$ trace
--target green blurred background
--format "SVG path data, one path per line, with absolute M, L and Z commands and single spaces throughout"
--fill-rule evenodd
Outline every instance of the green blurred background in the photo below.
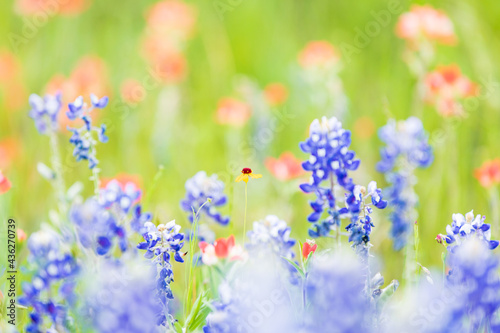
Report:
M 161 96 L 169 87 L 160 86 L 148 91 L 145 100 L 125 114 L 113 107 L 113 101 L 120 98 L 120 84 L 127 78 L 141 79 L 148 75 L 148 65 L 140 54 L 145 25 L 145 12 L 155 1 L 136 1 L 94 0 L 86 11 L 76 16 L 55 16 L 38 28 L 35 35 L 16 49 L 11 44 L 12 33 L 22 34 L 24 18 L 13 12 L 13 0 L 3 0 L 0 5 L 0 50 L 12 52 L 20 63 L 20 77 L 27 93 L 42 94 L 48 81 L 56 74 L 68 75 L 83 56 L 94 55 L 105 61 L 110 87 L 111 106 L 105 109 L 97 123 L 104 122 L 109 126 L 109 143 L 100 145 L 97 152 L 103 177 L 112 177 L 121 172 L 140 175 L 147 193 L 160 164 L 166 168 L 145 208 L 164 221 L 175 219 L 185 227 L 189 224 L 178 203 L 184 195 L 184 182 L 200 170 L 220 174 L 226 183 L 231 205 L 224 209 L 236 225 L 228 228 L 217 228 L 217 237 L 227 236 L 232 232 L 241 235 L 244 204 L 244 184 L 234 184 L 235 170 L 249 166 L 265 177 L 249 183 L 249 221 L 260 219 L 269 214 L 276 214 L 291 223 L 293 237 L 303 242 L 307 237 L 308 196 L 298 191 L 299 180 L 279 182 L 264 168 L 263 159 L 268 156 L 278 157 L 283 151 L 291 151 L 302 160 L 308 157 L 298 149 L 298 143 L 305 138 L 309 122 L 326 112 L 310 105 L 306 91 L 297 82 L 297 55 L 310 40 L 326 40 L 335 45 L 352 44 L 358 30 L 374 19 L 371 12 L 387 8 L 387 1 L 303 0 L 267 1 L 261 0 L 243 0 L 220 18 L 211 1 L 187 1 L 197 7 L 197 28 L 185 51 L 189 68 L 188 75 L 179 86 L 182 98 L 179 112 L 164 123 L 157 123 L 157 113 L 162 111 Z M 429 1 L 428 3 L 446 11 L 454 23 L 459 42 L 455 47 L 438 46 L 434 65 L 457 63 L 465 75 L 482 86 L 481 95 L 465 105 L 468 117 L 459 121 L 444 120 L 432 107 L 426 107 L 420 116 L 435 148 L 435 160 L 430 168 L 418 171 L 419 219 L 421 242 L 420 262 L 426 267 L 440 267 L 442 247 L 433 240 L 438 232 L 444 233 L 452 213 L 474 211 L 488 216 L 486 221 L 494 225 L 492 238 L 499 238 L 498 221 L 493 221 L 488 194 L 473 176 L 473 171 L 486 160 L 499 156 L 500 124 L 500 81 L 497 63 L 500 52 L 500 1 Z M 385 124 L 389 118 L 404 119 L 412 114 L 412 99 L 416 82 L 401 57 L 405 43 L 393 34 L 397 16 L 393 15 L 389 24 L 363 48 L 344 62 L 340 75 L 349 101 L 349 110 L 343 121 L 345 127 L 352 130 L 359 117 L 369 117 L 377 128 Z M 18 153 L 11 166 L 3 172 L 13 183 L 12 191 L 0 197 L 3 221 L 14 216 L 19 226 L 31 234 L 48 218 L 48 211 L 57 204 L 50 184 L 38 175 L 36 162 L 50 163 L 49 138 L 38 134 L 28 113 L 27 97 L 23 105 L 9 110 L 3 102 L 0 117 L 0 138 L 13 137 L 19 141 Z M 270 82 L 281 82 L 289 88 L 290 96 L 287 103 L 279 109 L 295 117 L 281 131 L 274 133 L 269 147 L 250 161 L 237 148 L 239 142 L 251 142 L 255 122 L 239 130 L 215 124 L 214 115 L 219 98 L 234 93 L 235 75 L 246 75 L 262 88 Z M 376 212 L 372 252 L 380 261 L 386 279 L 402 278 L 403 252 L 394 252 L 389 237 L 388 211 Z M 383 188 L 387 182 L 374 170 L 382 144 L 375 134 L 367 135 L 354 131 L 352 147 L 363 164 L 354 174 L 355 181 L 365 184 L 373 178 Z M 59 134 L 67 186 L 81 179 L 85 185 L 85 196 L 94 193 L 87 164 L 73 162 L 67 134 Z M 402 11 L 408 11 L 411 1 L 399 1 Z M 320 239 L 320 248 L 328 247 L 328 242 Z M 6 101 L 6 92 L 2 91 L 2 101 Z M 163 135 L 152 138 L 155 131 Z

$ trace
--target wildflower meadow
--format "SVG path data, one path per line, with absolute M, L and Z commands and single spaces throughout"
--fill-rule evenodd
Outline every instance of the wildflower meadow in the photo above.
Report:
M 2 0 L 0 10 L 0 333 L 159 333 L 391 333 L 500 332 L 500 130 L 500 74 L 498 70 L 500 4 L 495 1 L 375 1 L 154 0 L 138 1 L 92 0 Z

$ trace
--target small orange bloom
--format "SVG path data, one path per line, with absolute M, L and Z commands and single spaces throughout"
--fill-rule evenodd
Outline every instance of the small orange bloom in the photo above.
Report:
M 124 101 L 130 104 L 136 104 L 142 102 L 146 96 L 146 91 L 142 84 L 136 80 L 132 79 L 126 79 L 121 85 L 121 96 Z
M 236 127 L 241 127 L 245 125 L 250 118 L 252 113 L 249 105 L 244 102 L 234 98 L 223 98 L 219 101 L 215 117 L 216 122 L 219 124 L 228 125 Z
M 367 116 L 362 116 L 355 121 L 353 131 L 354 129 L 355 136 L 364 139 L 368 139 L 372 137 L 375 133 L 376 132 L 376 128 L 375 124 L 371 118 Z
M 426 89 L 425 98 L 428 103 L 434 105 L 442 116 L 459 116 L 463 114 L 463 108 L 459 101 L 461 99 L 478 95 L 477 94 L 477 86 L 464 75 L 461 72 L 459 67 L 455 65 L 448 66 L 440 66 L 434 71 L 428 74 L 425 80 Z
M 286 102 L 286 101 L 288 97 L 288 91 L 286 87 L 282 84 L 280 83 L 273 83 L 266 86 L 264 92 L 265 98 L 269 105 L 272 106 L 277 106 L 281 105 Z
M 324 67 L 330 67 L 338 63 L 340 59 L 340 55 L 333 45 L 326 41 L 310 41 L 306 46 L 299 54 L 299 63 L 303 68 Z
M 301 165 L 301 161 L 294 156 L 291 152 L 285 152 L 277 159 L 270 157 L 266 158 L 265 163 L 266 168 L 278 179 L 282 181 L 286 181 L 295 178 L 300 177 L 304 172 Z
M 500 184 L 500 158 L 498 158 L 493 160 L 484 162 L 480 168 L 476 169 L 474 173 L 474 177 L 478 180 L 483 187 L 489 187 Z
M 19 154 L 20 148 L 20 144 L 19 140 L 13 137 L 9 137 L 4 139 L 0 141 L 0 169 L 7 169 L 11 165 L 15 158 Z
M 23 229 L 18 228 L 16 232 L 17 232 L 17 238 L 20 243 L 24 242 L 27 238 L 27 236 Z
M 418 6 L 420 5 L 413 5 L 410 11 L 402 14 L 399 18 L 396 28 L 396 35 L 401 38 L 406 40 L 413 44 L 412 46 L 417 45 L 420 41 L 425 39 L 443 44 L 452 44 L 456 43 L 456 38 L 452 21 L 448 17 L 443 11 L 435 9 L 428 5 Z
M 1 171 L 0 172 L 0 194 L 3 194 L 10 190 L 11 186 L 12 186 L 9 180 L 5 177 Z

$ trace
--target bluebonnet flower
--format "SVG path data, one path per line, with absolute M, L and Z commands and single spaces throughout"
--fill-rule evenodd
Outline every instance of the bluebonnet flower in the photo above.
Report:
M 127 231 L 125 226 L 120 224 L 121 220 L 109 210 L 104 207 L 93 197 L 88 199 L 83 203 L 74 203 L 70 210 L 70 219 L 75 225 L 79 240 L 83 247 L 91 249 L 99 255 L 105 255 L 111 252 L 113 244 L 117 244 L 122 252 L 126 251 L 128 247 Z
M 300 143 L 300 148 L 306 153 L 310 154 L 310 159 L 302 164 L 304 170 L 311 172 L 311 179 L 309 183 L 301 184 L 300 188 L 307 193 L 315 192 L 317 199 L 309 203 L 313 211 L 307 219 L 314 225 L 309 231 L 311 237 L 327 236 L 333 228 L 340 226 L 340 215 L 335 196 L 335 190 L 338 185 L 348 192 L 353 192 L 355 185 L 347 172 L 356 170 L 361 162 L 355 159 L 355 153 L 349 150 L 351 139 L 351 131 L 344 130 L 341 123 L 334 117 L 328 119 L 324 116 L 321 121 L 317 119 L 313 121 L 310 127 L 310 136 L 306 141 Z M 354 205 L 351 210 L 355 210 Z
M 454 253 L 450 253 L 447 259 L 450 270 L 447 281 L 451 289 L 458 289 L 456 292 L 460 293 L 462 300 L 461 307 L 453 313 L 456 324 L 463 327 L 460 331 L 478 332 L 483 331 L 500 332 L 500 319 L 498 316 L 500 312 L 500 276 L 498 272 L 499 266 L 499 258 L 490 252 L 488 244 L 484 242 L 484 239 L 476 238 L 472 238 L 464 241 Z
M 78 97 L 74 102 L 68 105 L 67 117 L 71 120 L 80 119 L 84 122 L 84 126 L 79 129 L 67 127 L 72 133 L 72 135 L 69 142 L 75 146 L 73 153 L 77 161 L 83 160 L 87 160 L 89 164 L 89 168 L 92 169 L 96 167 L 98 163 L 96 156 L 96 149 L 95 147 L 98 141 L 105 143 L 109 140 L 105 134 L 106 128 L 104 124 L 100 127 L 92 126 L 92 120 L 89 113 L 95 108 L 102 108 L 106 107 L 108 100 L 107 96 L 99 99 L 94 95 L 91 95 L 92 105 L 89 109 L 84 102 L 82 96 Z M 97 133 L 97 140 L 93 134 L 92 133 Z
M 308 307 L 305 313 L 301 332 L 308 333 L 324 333 L 373 332 L 373 328 L 370 321 L 373 315 L 369 299 L 363 293 L 365 280 L 361 272 L 363 267 L 351 253 L 347 252 L 337 254 L 333 256 L 315 256 L 308 274 L 306 285 L 306 291 Z
M 165 224 L 161 224 L 157 226 L 150 222 L 146 222 L 144 226 L 145 230 L 143 237 L 145 241 L 139 244 L 137 248 L 141 250 L 146 250 L 144 257 L 150 259 L 157 272 L 156 276 L 157 288 L 157 297 L 163 306 L 164 309 L 168 309 L 169 301 L 173 299 L 173 295 L 169 284 L 173 281 L 173 274 L 172 265 L 170 261 L 172 254 L 176 262 L 184 262 L 183 255 L 181 251 L 184 244 L 184 234 L 179 232 L 181 228 L 174 220 Z M 159 323 L 167 326 L 174 321 L 168 311 L 163 311 L 160 317 Z
M 379 130 L 379 137 L 386 145 L 380 152 L 382 160 L 377 165 L 377 170 L 386 174 L 386 179 L 391 185 L 387 190 L 387 196 L 391 207 L 393 207 L 390 217 L 392 223 L 391 236 L 394 241 L 394 248 L 398 250 L 404 247 L 412 231 L 412 225 L 418 216 L 415 207 L 418 202 L 418 198 L 413 189 L 416 180 L 414 173 L 414 168 L 426 168 L 432 163 L 433 159 L 432 147 L 428 144 L 427 135 L 420 120 L 415 117 L 411 117 L 406 120 L 397 123 L 393 120 Z
M 484 222 L 486 217 L 478 214 L 474 219 L 473 209 L 464 216 L 460 213 L 452 214 L 452 224 L 446 226 L 447 235 L 439 234 L 436 238 L 439 242 L 448 244 L 448 249 L 452 251 L 466 240 L 472 238 L 476 238 L 482 241 L 491 249 L 495 249 L 499 245 L 499 241 L 495 240 L 491 240 L 491 232 L 490 225 Z
M 188 213 L 188 217 L 191 223 L 194 221 L 193 212 L 197 212 L 201 209 L 200 214 L 206 215 L 211 220 L 225 226 L 229 224 L 229 218 L 222 215 L 216 208 L 225 205 L 227 202 L 227 196 L 223 193 L 224 189 L 224 183 L 218 179 L 216 173 L 208 177 L 206 171 L 200 171 L 191 178 L 187 180 L 185 184 L 186 194 L 185 198 L 181 202 L 181 208 Z
M 373 181 L 369 183 L 367 188 L 362 186 L 356 185 L 353 191 L 346 199 L 347 202 L 346 207 L 340 210 L 340 214 L 346 214 L 355 207 L 355 211 L 350 214 L 351 215 L 350 224 L 345 228 L 349 233 L 349 242 L 352 242 L 352 246 L 356 249 L 358 253 L 366 253 L 370 239 L 371 230 L 374 225 L 371 216 L 373 211 L 372 206 L 383 210 L 387 205 L 387 201 L 383 200 L 382 190 L 378 188 L 376 182 Z M 370 197 L 369 203 L 364 202 Z
M 290 259 L 294 258 L 293 246 L 295 245 L 296 241 L 290 237 L 291 228 L 287 224 L 285 221 L 281 220 L 275 215 L 268 215 L 264 220 L 253 222 L 253 230 L 248 232 L 248 236 L 249 242 L 245 245 L 252 251 L 257 251 L 267 250 L 264 252 L 269 253 L 268 250 L 280 257 Z
M 47 95 L 43 98 L 35 94 L 31 94 L 29 98 L 29 102 L 31 109 L 29 115 L 34 121 L 37 129 L 41 134 L 45 134 L 49 131 L 55 131 L 58 127 L 57 117 L 62 106 L 61 96 L 60 94 L 52 95 Z
M 85 308 L 92 325 L 96 332 L 107 333 L 121 332 L 126 333 L 159 333 L 158 325 L 159 315 L 162 311 L 162 306 L 154 296 L 155 290 L 154 276 L 150 268 L 129 260 L 126 264 L 120 262 L 108 261 L 97 270 L 97 275 L 93 272 L 83 281 L 88 285 L 83 295 L 86 301 Z
M 75 284 L 75 278 L 79 271 L 79 267 L 76 262 L 75 258 L 68 252 L 63 250 L 61 246 L 59 237 L 55 232 L 48 230 L 41 230 L 32 234 L 28 241 L 28 247 L 30 251 L 29 261 L 35 266 L 35 272 L 30 282 L 24 282 L 22 288 L 23 294 L 19 299 L 19 303 L 24 306 L 32 308 L 30 315 L 30 322 L 26 328 L 26 332 L 39 332 L 43 331 L 48 327 L 69 327 L 71 320 L 68 315 L 68 310 L 67 306 L 74 302 L 74 296 L 73 292 Z

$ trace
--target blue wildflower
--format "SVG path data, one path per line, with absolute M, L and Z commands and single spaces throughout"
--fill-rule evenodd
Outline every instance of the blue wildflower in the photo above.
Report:
M 412 231 L 412 225 L 418 217 L 415 208 L 418 203 L 418 198 L 413 188 L 416 182 L 414 174 L 414 169 L 419 168 L 426 168 L 433 162 L 433 156 L 432 147 L 428 144 L 427 135 L 420 120 L 415 117 L 411 117 L 406 120 L 397 123 L 393 120 L 379 130 L 379 136 L 386 145 L 380 152 L 382 160 L 377 165 L 377 170 L 386 174 L 386 179 L 391 185 L 387 190 L 387 195 L 390 206 L 394 208 L 390 215 L 390 219 L 392 223 L 391 236 L 394 241 L 394 249 L 399 250 L 405 246 Z
M 227 196 L 223 193 L 224 189 L 224 183 L 218 179 L 216 173 L 208 177 L 206 171 L 200 171 L 191 178 L 187 180 L 185 184 L 186 194 L 185 198 L 181 202 L 181 208 L 188 213 L 188 217 L 191 223 L 193 223 L 193 211 L 197 212 L 201 209 L 200 214 L 205 215 L 211 220 L 225 226 L 229 224 L 229 217 L 225 217 L 221 213 L 217 211 L 217 207 L 221 207 L 227 203 Z
M 351 216 L 350 223 L 346 228 L 349 233 L 349 242 L 352 242 L 352 247 L 356 249 L 358 253 L 365 253 L 368 247 L 371 231 L 374 226 L 371 215 L 373 211 L 372 206 L 383 210 L 387 205 L 387 201 L 383 200 L 382 190 L 378 188 L 376 182 L 374 181 L 369 183 L 367 188 L 362 186 L 356 185 L 352 193 L 345 197 L 347 203 L 345 208 L 340 209 L 340 214 L 347 214 L 351 209 L 350 216 Z M 368 203 L 364 202 L 369 199 Z
M 371 332 L 375 329 L 370 325 L 373 314 L 369 299 L 364 295 L 365 279 L 361 272 L 363 268 L 356 258 L 347 252 L 337 254 L 332 257 L 328 256 L 315 256 L 308 274 L 306 285 L 307 308 L 305 313 L 301 332 L 329 333 L 334 332 Z
M 74 203 L 70 210 L 70 220 L 75 224 L 78 235 L 78 239 L 83 247 L 91 249 L 99 255 L 105 255 L 111 252 L 112 246 L 116 243 L 123 253 L 128 249 L 127 227 L 121 224 L 122 220 L 110 211 L 104 207 L 93 197 L 88 199 L 83 203 Z
M 91 95 L 92 105 L 89 109 L 84 102 L 82 96 L 80 96 L 72 103 L 68 103 L 68 111 L 65 113 L 70 120 L 80 119 L 85 123 L 80 129 L 68 127 L 68 130 L 73 132 L 69 142 L 75 146 L 73 153 L 77 161 L 83 160 L 87 160 L 90 170 L 96 167 L 98 163 L 96 156 L 96 145 L 98 141 L 104 143 L 108 142 L 108 137 L 105 135 L 106 127 L 103 123 L 100 127 L 92 126 L 92 121 L 90 115 L 91 111 L 95 108 L 104 108 L 107 104 L 107 97 L 98 100 L 95 95 Z M 92 134 L 97 133 L 97 138 Z
M 32 234 L 28 241 L 28 247 L 30 250 L 29 261 L 35 266 L 35 272 L 30 282 L 24 282 L 22 286 L 23 294 L 19 299 L 19 304 L 33 309 L 30 315 L 30 322 L 26 328 L 26 332 L 41 332 L 47 327 L 63 327 L 68 328 L 71 320 L 68 315 L 68 306 L 74 302 L 74 294 L 75 278 L 80 270 L 75 259 L 70 253 L 63 250 L 59 236 L 50 230 L 41 230 Z
M 184 262 L 183 255 L 181 251 L 184 244 L 184 234 L 180 232 L 181 227 L 173 220 L 165 224 L 161 224 L 157 226 L 150 222 L 146 222 L 144 226 L 145 230 L 143 237 L 145 241 L 137 245 L 138 249 L 146 251 L 144 255 L 145 259 L 150 259 L 157 272 L 156 276 L 157 290 L 156 296 L 162 304 L 164 309 L 168 309 L 169 301 L 173 299 L 173 294 L 169 284 L 173 281 L 173 274 L 172 265 L 170 261 L 172 254 L 175 261 L 180 262 Z M 172 317 L 168 312 L 164 311 L 160 314 L 159 324 L 169 326 L 173 321 Z
M 499 241 L 495 240 L 491 240 L 491 229 L 490 225 L 484 222 L 486 217 L 478 214 L 475 218 L 472 210 L 465 215 L 457 213 L 452 215 L 452 224 L 446 226 L 447 235 L 439 234 L 436 239 L 440 242 L 448 244 L 448 248 L 451 252 L 458 246 L 466 240 L 470 238 L 476 238 L 482 241 L 491 249 L 495 249 L 499 245 Z
M 455 331 L 482 332 L 500 332 L 500 320 L 498 316 L 500 312 L 500 275 L 498 274 L 499 264 L 499 259 L 490 250 L 490 246 L 479 237 L 466 239 L 454 252 L 449 254 L 447 262 L 450 267 L 450 272 L 447 279 L 448 285 L 451 289 L 457 289 L 456 293 L 460 293 L 462 300 L 461 307 L 455 311 L 453 315 L 455 323 L 462 327 Z
M 29 98 L 29 102 L 31 109 L 29 115 L 34 121 L 37 129 L 41 134 L 45 134 L 49 131 L 55 131 L 58 127 L 57 117 L 62 106 L 61 96 L 60 94 L 52 95 L 47 95 L 43 98 L 35 94 L 31 94 Z
M 94 271 L 84 280 L 87 285 L 84 295 L 85 301 L 85 311 L 96 332 L 109 333 L 121 332 L 126 333 L 148 333 L 159 332 L 157 326 L 163 307 L 154 296 L 155 292 L 154 274 L 150 268 L 130 260 L 125 264 L 120 262 L 108 261 L 97 270 L 97 275 Z
M 295 245 L 296 241 L 290 237 L 291 228 L 287 224 L 285 221 L 281 220 L 275 215 L 268 215 L 264 220 L 253 222 L 253 230 L 248 232 L 248 237 L 249 241 L 246 245 L 251 250 L 256 250 L 269 249 L 274 253 L 280 257 L 284 257 L 290 259 L 294 258 L 293 246 Z
M 316 200 L 309 203 L 313 211 L 308 217 L 308 221 L 314 224 L 309 231 L 311 237 L 327 236 L 333 228 L 340 228 L 340 215 L 335 196 L 335 190 L 339 186 L 351 194 L 355 186 L 348 173 L 355 170 L 359 167 L 360 161 L 355 159 L 355 153 L 349 150 L 351 139 L 351 131 L 344 130 L 341 123 L 334 117 L 328 119 L 324 116 L 321 121 L 315 118 L 310 127 L 310 136 L 306 141 L 300 143 L 300 148 L 306 153 L 310 154 L 310 159 L 302 164 L 304 170 L 311 172 L 311 179 L 309 183 L 301 184 L 300 187 L 305 193 L 316 193 Z M 350 210 L 355 213 L 356 207 L 351 206 Z

